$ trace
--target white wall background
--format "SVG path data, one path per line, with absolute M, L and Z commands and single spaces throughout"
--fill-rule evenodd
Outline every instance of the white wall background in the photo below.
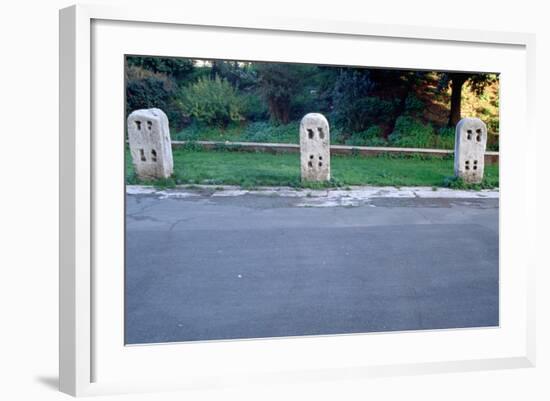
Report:
M 0 398 L 8 400 L 54 400 L 68 398 L 56 391 L 57 360 L 58 163 L 58 9 L 75 3 L 67 0 L 41 0 L 11 1 L 5 0 L 0 11 L 0 117 L 0 189 L 0 361 Z M 186 395 L 190 399 L 233 400 L 256 399 L 361 399 L 454 400 L 511 399 L 550 400 L 548 381 L 550 377 L 550 322 L 548 286 L 550 264 L 542 251 L 550 241 L 547 228 L 549 213 L 546 203 L 550 178 L 546 161 L 538 157 L 538 171 L 540 224 L 538 228 L 540 256 L 537 279 L 538 314 L 538 366 L 533 369 L 374 379 L 357 382 L 335 382 L 279 388 L 230 389 L 222 393 L 181 394 L 177 393 L 121 396 L 117 398 L 136 400 L 181 399 Z M 530 32 L 537 33 L 537 115 L 538 143 L 529 145 L 542 149 L 550 144 L 550 133 L 544 123 L 548 104 L 550 65 L 550 24 L 544 1 L 515 2 L 467 0 L 451 2 L 420 0 L 414 1 L 400 0 L 371 2 L 347 0 L 332 1 L 260 0 L 248 2 L 237 0 L 184 1 L 150 0 L 140 2 L 155 7 L 178 5 L 192 12 L 196 7 L 223 14 L 252 12 L 256 13 L 345 20 L 363 20 L 371 22 Z M 137 0 L 95 0 L 96 3 L 131 4 Z

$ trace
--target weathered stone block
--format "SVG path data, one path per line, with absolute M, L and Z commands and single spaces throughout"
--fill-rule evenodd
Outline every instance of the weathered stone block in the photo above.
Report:
M 302 118 L 300 126 L 300 143 L 301 165 L 301 177 L 302 181 L 312 181 L 321 182 L 330 180 L 330 137 L 329 124 L 327 120 L 322 114 L 316 113 L 309 113 Z
M 455 140 L 455 157 L 454 168 L 455 176 L 462 178 L 466 183 L 479 183 L 483 180 L 485 154 L 487 139 L 487 128 L 484 122 L 477 118 L 464 118 L 456 125 Z
M 173 172 L 173 160 L 168 119 L 166 115 L 162 110 L 155 108 L 135 110 L 128 116 L 127 123 L 127 127 L 130 150 L 135 170 L 139 178 L 146 179 L 167 178 L 171 176 Z

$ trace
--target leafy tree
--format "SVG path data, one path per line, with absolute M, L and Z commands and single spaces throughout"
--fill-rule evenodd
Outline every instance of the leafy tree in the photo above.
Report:
M 257 76 L 256 72 L 252 67 L 252 63 L 248 62 L 214 60 L 211 62 L 212 66 L 210 72 L 210 76 L 213 80 L 217 76 L 228 81 L 234 87 L 238 90 L 249 90 L 257 84 Z
M 256 68 L 259 78 L 258 82 L 261 94 L 267 102 L 271 118 L 278 123 L 289 124 L 291 117 L 291 112 L 292 98 L 303 89 L 304 76 L 310 68 L 304 65 L 300 65 L 277 63 L 257 63 Z
M 461 111 L 462 89 L 465 83 L 469 83 L 472 91 L 478 95 L 483 94 L 485 88 L 495 82 L 497 78 L 494 74 L 476 73 L 451 72 L 447 73 L 442 73 L 438 88 L 441 90 L 451 89 L 451 103 L 448 124 L 448 126 L 454 126 L 461 120 Z
M 154 57 L 126 56 L 127 66 L 136 66 L 155 73 L 161 73 L 174 78 L 177 81 L 182 81 L 194 70 L 193 60 L 190 59 L 180 58 Z
M 177 85 L 174 79 L 162 73 L 157 73 L 135 66 L 127 66 L 125 73 L 126 85 L 126 111 L 127 115 L 133 111 L 139 109 L 156 107 L 162 109 L 167 115 L 172 127 L 180 128 L 184 124 L 181 114 L 174 101 L 177 91 Z
M 215 125 L 224 128 L 228 126 L 230 122 L 235 122 L 243 120 L 243 103 L 242 99 L 237 92 L 228 81 L 217 77 L 210 79 L 203 77 L 183 89 L 180 94 L 178 100 L 178 104 L 184 115 L 192 117 L 198 121 L 210 125 Z
M 371 71 L 367 69 L 353 68 L 342 68 L 335 84 L 333 97 L 336 123 L 344 129 L 353 132 L 361 132 L 366 130 L 371 126 L 381 123 L 388 123 L 394 113 L 396 102 L 393 100 L 384 100 L 377 96 L 374 96 L 374 91 L 377 86 L 373 80 Z

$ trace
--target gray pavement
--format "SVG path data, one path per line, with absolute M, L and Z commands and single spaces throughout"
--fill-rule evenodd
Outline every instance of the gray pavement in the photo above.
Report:
M 498 198 L 474 197 L 430 194 L 426 197 L 381 196 L 373 193 L 363 196 L 318 191 L 297 196 L 286 192 L 278 194 L 197 189 L 158 193 L 126 194 L 126 340 L 128 344 L 409 330 L 498 326 Z M 340 201 L 345 196 L 355 199 L 352 203 Z

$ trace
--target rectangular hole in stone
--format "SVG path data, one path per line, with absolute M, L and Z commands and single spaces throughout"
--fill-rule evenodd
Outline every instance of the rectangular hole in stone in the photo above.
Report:
M 154 148 L 151 152 L 152 156 L 152 161 L 155 162 L 157 161 L 157 154 L 155 149 Z
M 151 121 L 147 121 L 147 126 L 148 130 L 151 130 L 152 128 L 152 123 Z
M 312 161 L 309 161 L 308 163 L 308 167 L 311 168 L 313 167 L 313 165 Z
M 311 139 L 313 139 L 314 135 L 314 134 L 313 130 L 308 128 L 307 130 L 308 134 L 308 138 Z
M 135 123 L 137 130 L 141 130 L 141 121 L 135 121 Z
M 146 160 L 145 156 L 144 149 L 140 149 L 140 157 L 141 161 L 145 162 Z
M 318 127 L 319 137 L 320 139 L 324 139 L 324 132 L 322 128 L 323 127 Z

